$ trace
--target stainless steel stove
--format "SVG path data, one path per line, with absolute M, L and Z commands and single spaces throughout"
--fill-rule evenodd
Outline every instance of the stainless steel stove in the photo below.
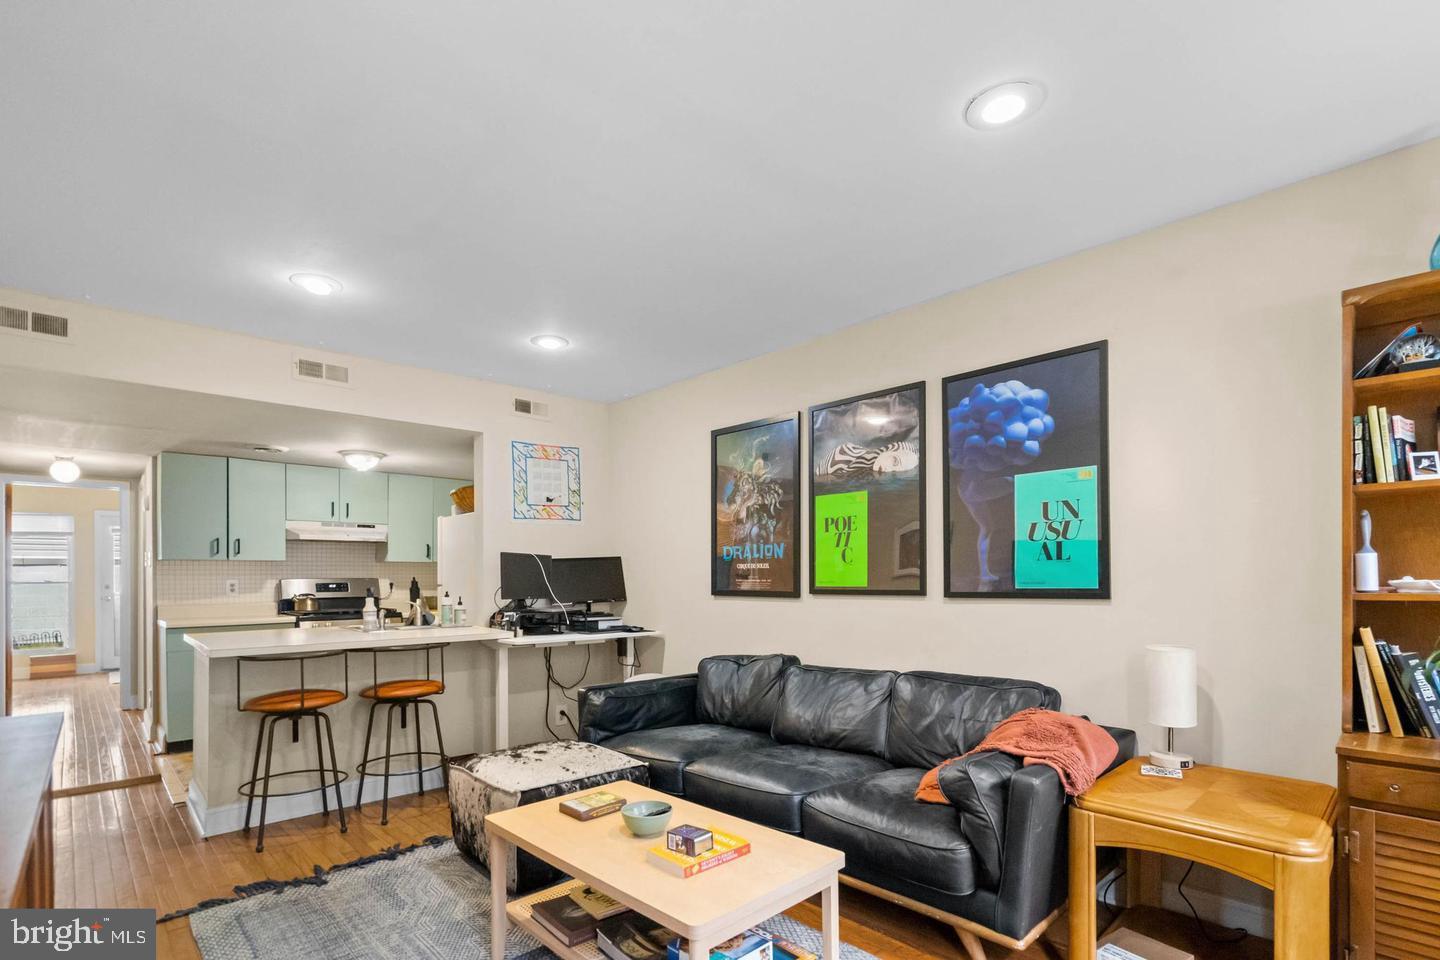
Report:
M 304 628 L 344 626 L 363 622 L 363 611 L 368 589 L 381 605 L 393 586 L 387 582 L 382 589 L 381 580 L 371 577 L 353 577 L 337 579 L 281 579 L 277 585 L 277 611 L 279 615 L 296 617 L 296 626 Z M 397 611 L 382 607 L 382 614 L 391 619 L 400 617 Z M 311 597 L 314 601 L 314 610 L 305 610 Z

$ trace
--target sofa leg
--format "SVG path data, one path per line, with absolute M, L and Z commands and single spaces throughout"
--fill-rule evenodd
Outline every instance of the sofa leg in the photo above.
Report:
M 954 928 L 970 960 L 987 960 L 982 942 L 973 932 L 956 924 Z

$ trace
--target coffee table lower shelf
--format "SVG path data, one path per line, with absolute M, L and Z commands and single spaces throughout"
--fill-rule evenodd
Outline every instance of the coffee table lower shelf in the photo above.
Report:
M 586 885 L 582 881 L 569 880 L 506 903 L 506 913 L 510 921 L 536 938 L 549 950 L 565 960 L 609 960 L 593 939 L 573 947 L 566 946 L 533 918 L 532 907 L 534 903 L 568 893 L 572 889 Z

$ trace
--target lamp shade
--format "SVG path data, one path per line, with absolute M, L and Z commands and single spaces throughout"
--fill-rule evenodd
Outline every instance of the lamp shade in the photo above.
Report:
M 1146 663 L 1148 682 L 1148 706 L 1147 719 L 1155 725 L 1173 728 L 1190 728 L 1197 725 L 1197 660 L 1195 651 L 1190 648 L 1166 645 L 1147 645 L 1146 650 Z

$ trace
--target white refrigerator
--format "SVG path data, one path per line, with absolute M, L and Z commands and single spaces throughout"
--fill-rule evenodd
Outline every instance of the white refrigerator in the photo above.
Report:
M 468 611 L 470 625 L 477 625 L 491 613 L 489 602 L 481 597 L 481 568 L 479 552 L 480 516 L 475 512 L 437 518 L 437 582 L 442 592 L 448 591 L 452 598 L 463 601 Z

